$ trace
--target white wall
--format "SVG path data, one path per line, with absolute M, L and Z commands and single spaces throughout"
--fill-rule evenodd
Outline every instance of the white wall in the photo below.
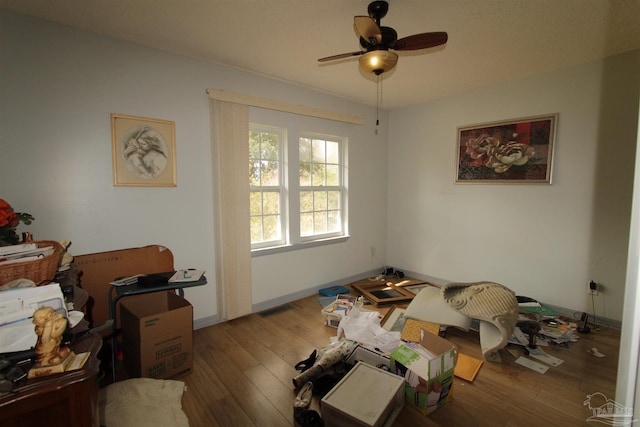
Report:
M 217 314 L 214 277 L 212 181 L 208 100 L 205 90 L 211 87 L 364 117 L 365 125 L 358 127 L 350 140 L 351 158 L 349 173 L 352 195 L 351 216 L 366 218 L 353 224 L 348 243 L 255 259 L 254 274 L 255 281 L 254 304 L 334 281 L 381 266 L 384 261 L 370 257 L 370 246 L 377 246 L 380 255 L 385 253 L 386 209 L 380 195 L 386 187 L 386 132 L 374 135 L 375 109 L 342 99 L 229 68 L 156 50 L 45 22 L 0 11 L 0 92 L 0 195 L 18 210 L 32 213 L 37 219 L 29 228 L 37 239 L 72 240 L 71 253 L 81 254 L 162 243 L 173 251 L 176 268 L 197 267 L 207 269 L 210 282 L 207 286 L 187 290 L 186 296 L 193 304 L 196 321 L 211 318 Z M 177 188 L 113 187 L 112 180 L 110 112 L 175 121 L 176 130 L 177 162 Z M 384 205 L 377 209 L 369 209 L 378 202 Z
M 584 65 L 511 82 L 391 112 L 389 138 L 389 196 L 388 263 L 396 267 L 447 281 L 465 282 L 487 280 L 502 283 L 516 292 L 556 306 L 593 312 L 586 290 L 588 281 L 592 279 L 602 284 L 605 290 L 595 299 L 596 314 L 619 321 L 622 317 L 640 84 L 640 50 Z M 552 185 L 455 184 L 457 127 L 473 124 L 559 112 Z
M 638 51 L 562 71 L 512 82 L 396 111 L 383 118 L 378 136 L 374 132 L 375 110 L 350 101 L 220 66 L 0 11 L 2 47 L 0 57 L 0 196 L 38 219 L 28 228 L 40 239 L 72 239 L 71 253 L 79 254 L 159 243 L 172 248 L 177 267 L 198 266 L 214 272 L 208 101 L 205 88 L 217 88 L 362 116 L 366 122 L 349 139 L 350 239 L 347 243 L 253 258 L 254 304 L 261 305 L 387 265 L 430 276 L 457 281 L 495 280 L 520 293 L 563 307 L 592 311 L 585 290 L 589 278 L 601 282 L 606 289 L 596 300 L 596 314 L 620 320 L 626 263 L 637 113 L 639 57 Z M 559 112 L 553 185 L 454 185 L 456 126 Z M 176 122 L 178 188 L 128 188 L 112 186 L 110 112 L 171 120 Z M 188 290 L 187 297 L 194 302 L 196 321 L 216 315 L 215 282 L 206 287 Z

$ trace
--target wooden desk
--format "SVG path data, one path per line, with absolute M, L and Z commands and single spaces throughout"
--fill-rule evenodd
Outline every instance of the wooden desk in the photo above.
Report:
M 99 393 L 98 381 L 99 365 L 98 353 L 102 345 L 102 338 L 95 334 L 89 334 L 70 346 L 76 354 L 87 352 L 92 353 L 82 369 L 48 376 L 22 380 L 16 383 L 13 391 L 0 397 L 0 424 L 4 427 L 40 426 L 55 427 L 83 427 L 99 425 L 98 403 Z

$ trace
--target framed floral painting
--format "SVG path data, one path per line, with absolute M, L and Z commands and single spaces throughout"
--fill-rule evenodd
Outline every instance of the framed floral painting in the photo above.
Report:
M 458 127 L 457 163 L 456 183 L 551 183 L 552 174 L 554 142 L 556 130 L 557 114 L 548 115 Z
M 176 187 L 175 123 L 171 121 L 140 117 L 115 114 L 111 114 L 114 186 L 143 186 Z

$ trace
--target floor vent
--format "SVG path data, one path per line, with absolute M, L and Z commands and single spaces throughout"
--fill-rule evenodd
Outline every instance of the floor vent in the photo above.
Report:
M 283 312 L 289 310 L 293 308 L 293 306 L 289 304 L 285 304 L 280 306 L 269 309 L 263 311 L 258 313 L 261 317 L 265 317 Z

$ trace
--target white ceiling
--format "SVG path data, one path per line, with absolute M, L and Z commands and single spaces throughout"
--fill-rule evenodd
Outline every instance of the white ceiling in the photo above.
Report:
M 22 13 L 164 50 L 228 65 L 327 92 L 372 105 L 376 104 L 376 77 L 363 74 L 358 67 L 357 57 L 323 64 L 316 62 L 321 57 L 360 50 L 353 24 L 353 15 L 367 15 L 368 0 L 0 0 L 0 8 Z M 389 11 L 381 24 L 395 28 L 400 38 L 417 33 L 436 31 L 448 31 L 449 40 L 445 46 L 419 51 L 401 52 L 396 69 L 383 76 L 383 109 L 394 109 L 504 81 L 553 70 L 640 48 L 640 0 L 389 0 Z

